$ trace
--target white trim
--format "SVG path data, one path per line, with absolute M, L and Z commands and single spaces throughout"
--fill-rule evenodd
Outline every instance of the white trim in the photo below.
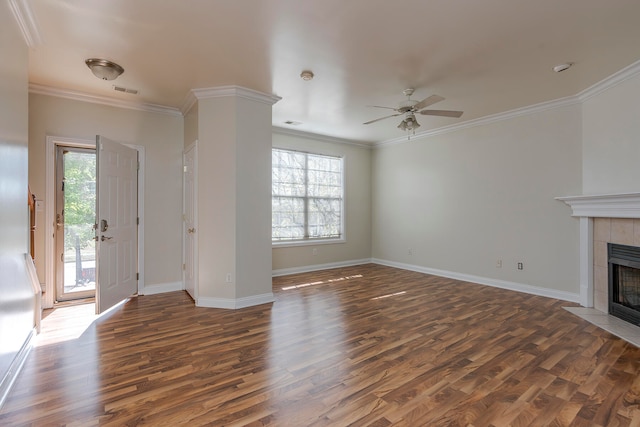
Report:
M 191 296 L 197 301 L 199 293 L 199 245 L 198 232 L 199 228 L 198 217 L 198 156 L 198 138 L 185 147 L 182 154 L 183 166 L 183 172 L 182 177 L 183 181 L 182 226 L 182 259 L 183 263 L 182 278 L 182 289 L 186 290 L 185 272 L 184 267 L 186 263 L 186 250 L 187 246 L 186 241 L 187 232 L 185 220 L 186 197 L 185 166 L 185 162 L 186 154 L 194 149 L 194 161 L 193 166 L 194 170 L 193 195 L 194 193 L 193 202 L 193 226 L 197 232 L 193 234 L 194 244 L 193 262 L 194 274 L 194 295 Z
M 42 44 L 42 40 L 39 29 L 32 11 L 27 0 L 9 0 L 9 6 L 13 13 L 15 19 L 22 33 L 26 43 L 29 48 L 35 48 Z
M 227 298 L 203 297 L 199 297 L 196 302 L 196 306 L 200 307 L 230 309 L 239 309 L 269 303 L 273 303 L 275 300 L 273 292 L 257 295 L 235 299 Z
M 373 142 L 362 142 L 323 135 L 292 129 L 285 128 L 277 126 L 272 126 L 272 133 L 295 137 L 310 139 L 330 143 L 352 145 L 361 148 L 372 149 L 374 144 Z
M 187 114 L 196 103 L 198 100 L 192 91 L 189 91 L 186 96 L 180 108 L 180 112 L 181 111 L 183 116 L 186 116 Z
M 55 188 L 56 184 L 55 177 L 55 150 L 57 145 L 63 145 L 72 147 L 87 148 L 95 148 L 95 140 L 59 137 L 47 135 L 45 146 L 46 151 L 45 178 L 45 231 L 44 235 L 45 255 L 44 265 L 45 271 L 45 283 L 42 306 L 44 308 L 52 308 L 55 300 L 56 291 L 55 288 L 55 271 L 53 262 L 55 251 L 54 226 L 55 220 Z
M 309 265 L 304 266 L 280 269 L 272 270 L 272 277 L 275 277 L 288 275 L 302 273 L 346 267 L 354 266 L 359 265 L 366 264 L 374 262 L 369 258 L 364 259 L 345 261 L 321 264 Z
M 78 101 L 91 103 L 121 108 L 168 115 L 182 117 L 181 111 L 177 108 L 145 103 L 128 101 L 111 98 L 104 96 L 86 94 L 81 92 L 63 89 L 55 88 L 47 86 L 29 83 L 29 93 L 46 95 Z
M 200 88 L 192 89 L 191 92 L 198 100 L 203 99 L 226 97 L 234 97 L 246 99 L 272 105 L 282 99 L 281 97 L 234 85 L 230 85 L 228 86 L 224 86 L 208 88 Z M 189 96 L 187 96 L 187 101 L 191 100 Z
M 137 150 L 138 154 L 139 169 L 138 170 L 138 188 L 137 195 L 139 224 L 138 225 L 138 240 L 137 244 L 138 250 L 137 258 L 138 266 L 138 284 L 137 288 L 139 293 L 144 290 L 145 286 L 144 252 L 144 239 L 145 235 L 144 231 L 145 219 L 144 200 L 145 178 L 145 147 L 140 145 L 130 144 L 124 144 L 124 145 Z
M 555 197 L 555 199 L 563 202 L 571 207 L 573 217 L 596 217 L 619 218 L 640 218 L 640 193 L 621 193 L 619 194 L 585 195 L 577 196 Z
M 573 293 L 523 284 L 478 276 L 419 266 L 378 259 L 372 259 L 372 263 L 428 274 L 494 287 L 509 290 L 535 295 L 563 300 L 573 302 L 580 302 L 580 295 Z
M 314 239 L 294 240 L 272 241 L 272 248 L 274 249 L 290 247 L 307 246 L 323 245 L 334 244 L 342 244 L 346 243 L 346 239 L 343 231 L 342 237 L 333 239 Z
M 592 97 L 597 95 L 623 82 L 640 74 L 640 61 L 637 61 L 624 68 L 581 92 L 577 96 L 581 102 L 584 102 Z
M 183 283 L 179 281 L 171 282 L 151 284 L 147 285 L 143 287 L 142 291 L 139 291 L 139 295 L 152 295 L 169 292 L 180 291 L 184 289 Z
M 1 409 L 23 366 L 33 346 L 37 332 L 35 328 L 30 331 L 30 332 L 21 348 L 12 361 L 4 377 L 0 379 L 0 407 Z

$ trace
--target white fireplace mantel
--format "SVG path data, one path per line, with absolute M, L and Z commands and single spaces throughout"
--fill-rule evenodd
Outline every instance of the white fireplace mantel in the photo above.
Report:
M 555 199 L 565 203 L 570 206 L 574 217 L 580 217 L 580 303 L 585 307 L 593 307 L 594 290 L 593 286 L 593 218 L 640 218 L 640 193 L 623 193 L 619 194 L 585 195 L 577 196 L 558 197 Z
M 561 197 L 557 197 L 556 200 L 562 201 L 572 208 L 572 216 L 579 217 L 598 217 L 621 218 L 640 218 L 640 193 L 624 193 L 622 194 L 589 195 Z

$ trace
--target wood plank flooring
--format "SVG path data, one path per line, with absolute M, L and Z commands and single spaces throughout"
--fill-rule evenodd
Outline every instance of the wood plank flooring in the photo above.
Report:
M 30 355 L 0 415 L 0 426 L 138 426 L 398 426 L 640 426 L 640 350 L 562 309 L 565 302 L 371 264 L 277 278 L 273 280 L 276 303 L 238 310 L 197 308 L 184 292 L 137 297 L 70 335 L 59 329 L 62 319 L 49 316 L 43 323 L 44 332 Z

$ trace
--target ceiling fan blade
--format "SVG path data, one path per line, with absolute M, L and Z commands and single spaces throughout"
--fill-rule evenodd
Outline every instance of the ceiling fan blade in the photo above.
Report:
M 458 118 L 462 116 L 463 112 L 462 111 L 442 110 L 423 110 L 418 112 L 420 113 L 418 114 L 427 115 L 451 117 L 453 117 Z
M 398 116 L 402 114 L 400 113 L 396 113 L 398 114 L 394 114 L 387 116 L 376 119 L 363 123 L 364 125 L 369 124 L 385 119 L 392 117 Z
M 442 97 L 437 95 L 431 95 L 413 106 L 415 112 L 415 110 L 419 110 L 423 108 L 444 100 L 445 98 Z
M 397 110 L 396 108 L 392 107 L 381 106 L 375 105 L 370 105 L 366 107 L 382 108 L 385 109 Z

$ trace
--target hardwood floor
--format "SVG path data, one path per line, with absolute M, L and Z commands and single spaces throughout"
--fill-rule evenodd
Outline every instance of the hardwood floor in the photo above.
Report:
M 233 311 L 195 307 L 185 292 L 138 297 L 90 324 L 84 332 L 67 335 L 56 326 L 64 319 L 50 316 L 43 322 L 44 333 L 30 355 L 0 415 L 0 425 L 131 426 L 135 425 L 174 426 L 453 426 L 640 426 L 640 350 L 562 309 L 570 303 L 376 265 L 368 265 L 274 278 L 275 303 Z

